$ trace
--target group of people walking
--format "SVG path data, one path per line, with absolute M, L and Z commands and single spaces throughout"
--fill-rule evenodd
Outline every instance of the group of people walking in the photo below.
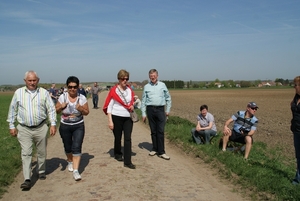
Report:
M 46 179 L 46 158 L 47 134 L 49 129 L 51 137 L 56 134 L 56 123 L 57 113 L 61 113 L 59 131 L 62 141 L 68 164 L 68 171 L 73 172 L 73 178 L 77 181 L 81 180 L 81 176 L 78 170 L 80 163 L 82 152 L 82 146 L 85 133 L 84 116 L 89 115 L 89 108 L 86 96 L 78 92 L 80 82 L 78 78 L 74 76 L 69 76 L 66 81 L 67 91 L 54 100 L 47 90 L 38 86 L 39 78 L 36 72 L 32 71 L 27 71 L 24 77 L 25 86 L 16 90 L 13 96 L 9 109 L 7 120 L 9 124 L 9 131 L 12 136 L 17 137 L 21 147 L 21 153 L 24 181 L 20 186 L 23 190 L 31 188 L 32 148 L 34 143 L 37 149 L 37 162 L 36 171 L 39 179 L 43 180 Z M 131 135 L 133 128 L 133 122 L 130 115 L 134 108 L 135 96 L 134 92 L 128 83 L 129 79 L 129 72 L 122 69 L 117 74 L 118 83 L 111 88 L 105 100 L 103 110 L 108 118 L 108 126 L 112 131 L 114 135 L 114 158 L 124 163 L 124 167 L 132 169 L 136 168 L 131 159 L 132 149 Z M 152 68 L 149 72 L 149 83 L 144 86 L 140 107 L 142 114 L 142 120 L 145 122 L 148 117 L 153 148 L 149 153 L 149 156 L 157 156 L 166 160 L 170 159 L 165 150 L 164 133 L 165 126 L 171 107 L 171 96 L 165 84 L 158 80 L 158 71 Z M 223 140 L 222 151 L 226 151 L 228 140 L 245 144 L 245 150 L 244 159 L 248 158 L 253 142 L 253 135 L 257 128 L 258 120 L 254 115 L 258 108 L 256 102 L 249 102 L 245 111 L 239 111 L 225 122 L 223 132 Z M 291 103 L 291 109 L 293 116 L 291 123 L 291 130 L 294 135 L 294 144 L 297 162 L 297 169 L 295 177 L 292 182 L 294 184 L 300 184 L 300 75 L 294 79 L 295 95 Z M 197 144 L 208 143 L 211 137 L 216 135 L 217 133 L 213 115 L 209 113 L 207 105 L 201 105 L 196 127 L 192 129 L 192 135 Z M 94 108 L 98 108 L 98 97 L 95 96 L 95 104 L 93 99 Z M 123 133 L 124 135 L 124 153 L 122 153 L 121 145 Z M 95 94 L 99 92 L 97 86 L 94 82 Z M 233 129 L 228 127 L 233 121 Z
M 68 171 L 73 172 L 73 178 L 77 181 L 81 180 L 81 176 L 78 170 L 80 163 L 82 152 L 82 146 L 85 133 L 84 116 L 89 115 L 89 108 L 86 96 L 84 94 L 78 93 L 78 89 L 81 84 L 78 78 L 74 76 L 69 76 L 66 82 L 67 90 L 54 100 L 50 93 L 42 87 L 38 87 L 39 77 L 35 71 L 26 71 L 24 78 L 25 86 L 16 90 L 13 96 L 9 109 L 7 121 L 9 125 L 10 134 L 18 139 L 21 147 L 21 153 L 24 181 L 20 187 L 23 189 L 30 189 L 32 184 L 31 179 L 33 144 L 35 144 L 37 151 L 37 162 L 36 171 L 39 179 L 43 180 L 46 179 L 46 157 L 47 135 L 50 125 L 50 136 L 56 135 L 56 123 L 57 114 L 61 113 L 59 132 L 62 140 L 67 162 Z M 133 122 L 130 117 L 130 113 L 134 110 L 134 93 L 128 82 L 130 73 L 125 70 L 120 70 L 117 75 L 118 83 L 110 91 L 106 98 L 103 108 L 103 110 L 108 117 L 108 126 L 112 131 L 114 135 L 114 156 L 116 160 L 123 161 L 126 168 L 135 169 L 136 167 L 131 160 L 131 135 L 133 127 Z M 158 81 L 158 71 L 152 68 L 149 72 L 150 82 L 145 86 L 141 103 L 141 108 L 144 122 L 146 119 L 146 111 L 148 116 L 153 147 L 149 154 L 151 156 L 157 155 L 169 161 L 170 157 L 166 155 L 164 145 L 164 126 L 171 107 L 171 97 L 167 88 L 164 83 Z M 94 96 L 92 91 L 94 108 L 98 108 L 98 97 Z M 121 140 L 124 132 L 124 154 L 121 150 Z M 94 93 L 98 95 L 99 89 L 96 82 Z M 18 123 L 16 127 L 14 123 Z

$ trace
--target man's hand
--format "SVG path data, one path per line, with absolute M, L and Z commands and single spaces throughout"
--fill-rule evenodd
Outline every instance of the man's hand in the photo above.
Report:
M 146 123 L 146 118 L 147 120 L 146 116 L 143 116 L 142 119 L 143 122 Z
M 51 126 L 50 129 L 50 135 L 53 136 L 56 134 L 56 126 Z
M 230 137 L 231 133 L 231 129 L 227 127 L 229 126 L 224 126 L 223 133 L 225 136 L 229 135 Z
M 15 127 L 14 129 L 10 129 L 10 132 L 11 136 L 16 137 L 18 133 L 18 131 Z

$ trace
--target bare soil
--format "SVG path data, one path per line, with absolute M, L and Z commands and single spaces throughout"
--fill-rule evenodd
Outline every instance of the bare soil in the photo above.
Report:
M 192 122 L 196 123 L 196 117 L 199 112 L 200 105 L 207 104 L 210 112 L 214 115 L 218 131 L 222 132 L 225 121 L 231 117 L 236 112 L 240 110 L 245 110 L 248 102 L 253 101 L 257 103 L 259 107 L 258 111 L 256 112 L 256 116 L 259 120 L 257 131 L 254 136 L 254 141 L 260 141 L 265 143 L 271 147 L 281 147 L 283 156 L 284 155 L 292 160 L 294 159 L 293 138 L 292 132 L 290 130 L 290 123 L 292 116 L 290 108 L 290 104 L 294 96 L 295 92 L 293 88 L 287 89 L 272 89 L 268 88 L 260 89 L 247 89 L 225 90 L 221 89 L 211 90 L 169 90 L 172 97 L 172 106 L 170 115 L 178 116 L 189 120 Z M 141 97 L 141 92 L 136 93 Z
M 20 186 L 24 179 L 21 172 L 1 200 L 6 201 L 35 201 L 39 200 L 56 201 L 72 200 L 76 201 L 125 200 L 135 201 L 150 200 L 195 200 L 204 201 L 227 200 L 233 201 L 250 200 L 235 192 L 234 187 L 218 177 L 218 173 L 212 169 L 200 159 L 188 156 L 166 140 L 166 152 L 172 158 L 168 161 L 157 157 L 148 156 L 148 152 L 152 148 L 151 143 L 149 128 L 141 122 L 135 123 L 132 135 L 132 161 L 138 168 L 134 170 L 123 167 L 123 163 L 116 161 L 113 157 L 113 136 L 107 125 L 107 118 L 101 109 L 90 109 L 90 114 L 85 118 L 86 134 L 83 146 L 83 152 L 81 164 L 79 169 L 83 180 L 76 182 L 66 168 L 67 164 L 61 139 L 58 133 L 53 137 L 49 138 L 48 145 L 46 180 L 37 180 L 36 175 L 33 176 L 33 187 L 28 191 L 21 191 Z M 245 104 L 250 100 L 257 101 L 260 107 L 258 118 L 262 119 L 261 127 L 257 136 L 263 135 L 267 138 L 277 139 L 279 125 L 274 123 L 281 118 L 281 113 L 275 109 L 285 108 L 288 103 L 287 99 L 291 99 L 293 91 L 281 91 L 290 98 L 271 100 L 264 104 L 264 97 L 243 95 L 240 101 L 241 95 L 214 92 L 209 94 L 204 91 L 194 93 L 172 92 L 173 103 L 172 114 L 184 117 L 191 120 L 195 120 L 200 104 L 208 104 L 211 112 L 216 116 L 219 129 L 224 120 L 230 117 L 233 112 L 245 108 Z M 100 94 L 99 106 L 102 106 L 107 92 Z M 270 111 L 268 120 L 261 115 L 266 111 Z M 272 103 L 281 102 L 280 107 L 271 107 Z M 280 134 L 289 134 L 285 126 Z M 91 99 L 88 105 L 92 108 Z M 271 115 L 277 119 L 270 118 Z M 273 124 L 277 125 L 274 129 Z M 268 96 L 266 91 L 264 95 Z

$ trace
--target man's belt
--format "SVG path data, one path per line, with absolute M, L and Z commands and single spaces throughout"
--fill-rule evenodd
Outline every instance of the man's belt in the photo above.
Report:
M 29 126 L 22 124 L 19 125 L 29 128 L 37 128 L 43 125 L 46 121 L 45 118 L 41 123 L 37 125 Z
M 146 107 L 155 108 L 161 108 L 165 106 L 159 106 L 149 105 Z

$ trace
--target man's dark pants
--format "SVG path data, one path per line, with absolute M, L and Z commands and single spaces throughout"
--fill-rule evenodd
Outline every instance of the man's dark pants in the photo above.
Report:
M 96 108 L 98 107 L 98 94 L 92 94 L 93 103 L 93 107 Z
M 166 117 L 164 109 L 164 106 L 147 106 L 147 108 L 146 110 L 149 123 L 151 132 L 151 136 L 153 147 L 152 151 L 158 152 L 156 153 L 159 155 L 161 155 L 165 153 L 164 140 L 164 129 L 166 121 Z

